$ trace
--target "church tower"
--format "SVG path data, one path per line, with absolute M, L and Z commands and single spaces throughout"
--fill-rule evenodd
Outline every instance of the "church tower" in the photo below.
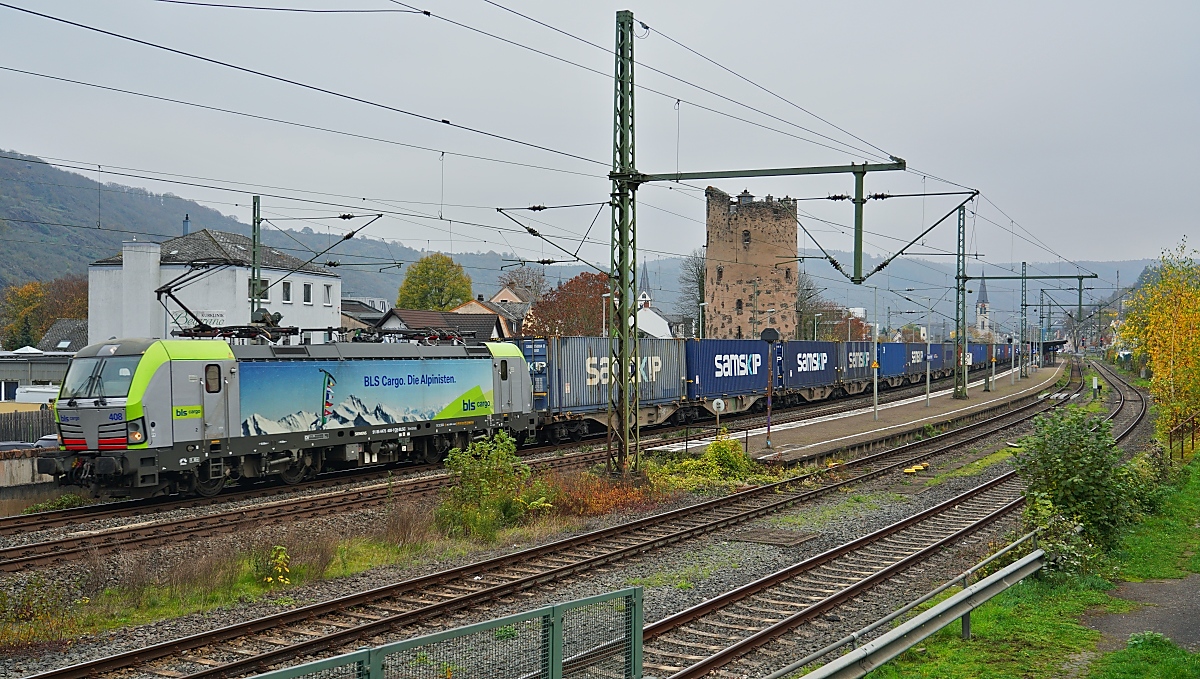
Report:
M 990 336 L 991 332 L 989 305 L 985 279 L 979 279 L 979 293 L 975 307 L 976 319 L 975 329 L 977 336 L 984 337 Z

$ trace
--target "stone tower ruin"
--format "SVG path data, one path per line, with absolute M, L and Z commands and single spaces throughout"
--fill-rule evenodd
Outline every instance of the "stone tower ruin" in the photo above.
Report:
M 797 267 L 796 202 L 791 198 L 773 199 L 770 195 L 758 202 L 745 190 L 734 199 L 723 191 L 708 186 L 707 190 L 705 305 L 703 312 L 705 337 L 730 339 L 757 338 L 766 327 L 773 327 L 785 338 L 794 338 L 796 330 Z

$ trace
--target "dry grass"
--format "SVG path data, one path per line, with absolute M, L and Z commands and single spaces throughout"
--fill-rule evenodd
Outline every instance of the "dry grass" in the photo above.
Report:
M 427 504 L 423 505 L 412 501 L 390 503 L 374 531 L 373 538 L 397 547 L 407 547 L 425 544 L 439 537 L 435 524 L 433 508 Z
M 627 480 L 606 478 L 587 472 L 549 474 L 544 478 L 553 491 L 553 502 L 558 513 L 573 516 L 596 516 L 618 511 L 634 509 L 648 509 L 663 501 L 667 497 L 640 478 Z

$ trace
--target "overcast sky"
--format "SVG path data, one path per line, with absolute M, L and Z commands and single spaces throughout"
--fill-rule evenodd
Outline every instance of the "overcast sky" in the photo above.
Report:
M 637 100 L 637 169 L 658 172 L 878 162 L 879 149 L 907 160 L 912 171 L 869 174 L 867 192 L 918 193 L 980 188 L 986 198 L 969 220 L 973 249 L 992 261 L 1090 260 L 1153 257 L 1194 229 L 1200 135 L 1200 6 L 1196 3 L 1104 3 L 567 2 L 500 0 L 499 4 L 608 49 L 614 41 L 614 11 L 627 8 L 650 27 L 635 43 L 638 85 Z M 460 222 L 515 228 L 494 207 L 594 203 L 608 199 L 612 135 L 612 55 L 481 0 L 414 4 L 438 17 L 407 13 L 296 13 L 216 8 L 142 0 L 9 0 L 25 8 L 562 152 L 552 153 L 257 76 L 0 7 L 0 65 L 445 151 L 441 153 L 241 117 L 0 70 L 0 148 L 102 167 L 103 179 L 194 198 L 248 221 L 249 195 L 256 192 L 444 218 L 387 218 L 370 227 L 369 234 L 442 250 L 516 250 L 530 259 L 561 254 L 530 236 Z M 703 243 L 704 194 L 687 187 L 647 186 L 639 192 L 639 244 L 645 257 L 686 252 Z M 956 204 L 954 195 L 872 202 L 866 208 L 868 250 L 888 254 Z M 853 190 L 850 176 L 706 181 L 729 192 L 817 197 Z M 852 206 L 823 200 L 801 203 L 805 222 L 825 247 L 849 250 Z M 545 233 L 579 238 L 597 215 L 596 205 L 530 214 Z M 312 8 L 402 9 L 387 0 L 212 0 L 220 3 Z M 267 196 L 266 215 L 321 216 L 346 209 Z M 115 172 L 192 175 L 238 191 L 223 191 L 121 176 Z M 609 218 L 603 210 L 580 254 L 606 263 Z M 449 19 L 601 72 L 593 73 L 445 21 Z M 775 93 L 767 93 L 673 44 L 666 35 Z M 926 244 L 952 250 L 954 231 L 949 220 Z M 651 70 L 650 66 L 728 98 L 723 99 Z M 463 157 L 460 153 L 552 170 Z M 1027 230 L 1010 232 L 1010 217 Z

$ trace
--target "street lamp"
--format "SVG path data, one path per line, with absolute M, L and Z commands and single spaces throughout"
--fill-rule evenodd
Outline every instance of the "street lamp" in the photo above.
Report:
M 704 339 L 704 308 L 710 303 L 706 302 L 700 302 L 698 306 L 699 306 L 699 317 L 700 321 L 699 334 L 699 339 Z
M 768 327 L 761 332 L 761 339 L 768 343 L 768 372 L 767 395 L 767 416 L 766 449 L 772 449 L 771 434 L 771 424 L 773 389 L 774 375 L 773 368 L 775 361 L 775 355 L 774 344 L 780 340 L 780 336 L 777 330 L 772 327 Z

